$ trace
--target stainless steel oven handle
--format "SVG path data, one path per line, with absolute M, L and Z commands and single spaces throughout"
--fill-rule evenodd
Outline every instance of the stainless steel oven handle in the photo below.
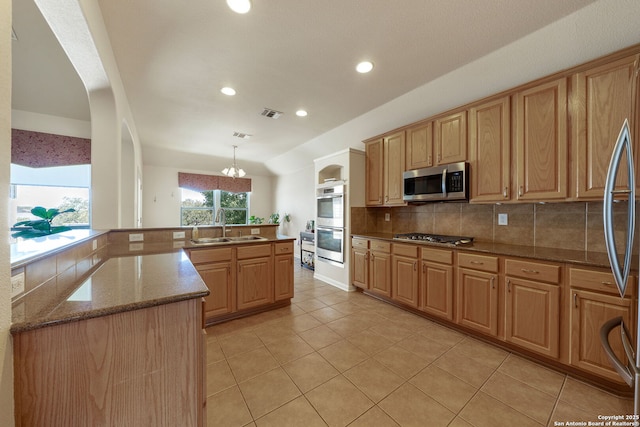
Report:
M 318 199 L 330 199 L 341 198 L 345 195 L 341 194 L 335 194 L 331 195 L 319 195 L 315 197 Z
M 628 337 L 624 337 L 627 333 L 626 328 L 620 315 L 619 317 L 613 318 L 606 322 L 600 329 L 600 339 L 606 354 L 614 368 L 622 378 L 629 386 L 633 386 L 635 381 L 635 376 L 638 372 L 638 369 L 635 365 L 634 355 L 629 353 L 629 351 L 634 352 L 626 345 L 625 341 L 629 342 Z M 615 354 L 609 342 L 609 333 L 617 327 L 621 327 L 622 328 L 621 332 L 626 355 L 628 360 L 626 365 Z
M 447 172 L 448 172 L 447 168 L 444 168 L 442 174 L 442 193 L 445 198 L 447 195 L 446 182 L 447 176 Z

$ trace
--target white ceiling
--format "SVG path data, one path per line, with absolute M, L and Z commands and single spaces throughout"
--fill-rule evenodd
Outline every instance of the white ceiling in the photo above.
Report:
M 595 1 L 585 0 L 253 0 L 253 9 L 244 16 L 228 10 L 225 0 L 98 0 L 143 148 L 175 151 L 231 158 L 233 144 L 239 145 L 237 159 L 265 162 L 414 89 L 545 26 Z M 13 0 L 13 25 L 19 40 L 13 42 L 13 109 L 89 121 L 87 96 L 77 75 L 31 0 Z M 369 75 L 360 75 L 353 70 L 358 60 L 371 59 L 376 66 Z M 285 113 L 278 120 L 268 119 L 260 114 L 265 106 Z M 219 93 L 222 86 L 233 86 L 238 92 L 234 98 Z M 254 135 L 247 141 L 232 137 L 235 131 Z M 309 111 L 308 117 L 300 118 L 293 113 L 301 107 Z

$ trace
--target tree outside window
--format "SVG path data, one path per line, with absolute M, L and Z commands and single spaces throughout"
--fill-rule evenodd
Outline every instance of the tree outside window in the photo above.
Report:
M 181 224 L 183 226 L 208 225 L 213 225 L 217 208 L 221 207 L 226 210 L 226 224 L 247 224 L 249 204 L 249 193 L 234 193 L 217 190 L 204 191 L 200 192 L 184 189 L 182 189 Z

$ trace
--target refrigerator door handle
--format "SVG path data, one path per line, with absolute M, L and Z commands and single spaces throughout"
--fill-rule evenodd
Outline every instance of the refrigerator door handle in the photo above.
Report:
M 609 334 L 615 327 L 622 327 L 621 333 L 624 337 L 627 334 L 626 327 L 623 322 L 622 317 L 619 316 L 608 321 L 600 328 L 600 339 L 606 354 L 615 369 L 626 383 L 630 386 L 633 386 L 635 381 L 635 377 L 639 370 L 635 366 L 635 358 L 631 349 L 624 345 L 628 363 L 624 364 L 616 355 L 613 351 L 609 342 Z M 629 341 L 628 337 L 623 338 L 623 343 Z M 628 354 L 630 349 L 632 354 Z M 632 367 L 634 372 L 633 373 L 630 367 Z
M 635 176 L 628 120 L 625 119 L 613 151 L 606 179 L 604 191 L 603 216 L 605 241 L 611 267 L 620 295 L 624 296 L 630 272 L 635 221 Z M 618 258 L 613 223 L 613 203 L 614 195 L 624 194 L 628 195 L 627 231 L 623 266 L 621 266 Z M 624 153 L 626 156 L 628 182 L 628 188 L 623 190 L 615 190 L 616 177 Z

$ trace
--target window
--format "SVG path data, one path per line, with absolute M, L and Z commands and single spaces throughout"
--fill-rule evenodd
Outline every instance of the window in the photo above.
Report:
M 234 193 L 218 190 L 212 190 L 199 192 L 182 188 L 181 226 L 210 225 L 214 225 L 215 214 L 218 208 L 225 208 L 226 220 L 226 224 L 247 224 L 249 205 L 249 192 Z
M 73 208 L 75 212 L 62 214 L 53 220 L 54 225 L 65 225 L 74 228 L 90 228 L 90 165 L 81 165 L 33 168 L 11 164 L 11 185 L 9 207 L 9 226 L 24 220 L 38 219 L 30 213 L 31 209 L 37 206 L 62 210 Z

